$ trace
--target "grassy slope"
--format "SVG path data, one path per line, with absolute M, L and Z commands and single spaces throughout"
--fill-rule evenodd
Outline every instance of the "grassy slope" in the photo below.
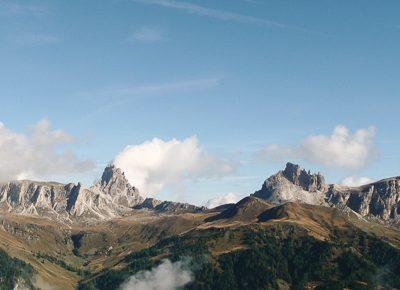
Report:
M 38 274 L 37 280 L 41 283 L 56 286 L 60 289 L 74 289 L 79 280 L 83 281 L 81 288 L 115 289 L 123 279 L 135 272 L 152 267 L 166 257 L 176 260 L 183 256 L 193 257 L 193 263 L 201 266 L 202 271 L 195 274 L 206 273 L 196 278 L 200 284 L 192 284 L 190 289 L 207 289 L 204 285 L 209 284 L 222 289 L 234 289 L 249 281 L 236 281 L 232 276 L 238 271 L 247 274 L 239 266 L 243 264 L 258 266 L 251 271 L 268 273 L 273 265 L 273 271 L 280 275 L 270 276 L 271 281 L 260 281 L 274 287 L 278 284 L 282 287 L 299 283 L 301 278 L 310 285 L 330 282 L 315 273 L 307 273 L 309 278 L 300 277 L 293 267 L 286 271 L 282 265 L 289 265 L 291 260 L 304 261 L 308 255 L 314 256 L 320 251 L 320 247 L 328 249 L 325 261 L 315 261 L 316 269 L 326 264 L 334 279 L 346 280 L 340 256 L 353 257 L 357 266 L 361 262 L 362 269 L 374 276 L 382 276 L 379 269 L 391 263 L 386 257 L 384 261 L 375 261 L 370 257 L 369 248 L 361 245 L 359 239 L 378 244 L 382 257 L 385 250 L 396 256 L 400 235 L 397 230 L 365 222 L 352 215 L 345 216 L 335 209 L 291 203 L 276 207 L 252 197 L 218 218 L 210 218 L 220 213 L 196 214 L 185 214 L 170 216 L 141 211 L 131 216 L 91 226 L 79 225 L 69 226 L 58 224 L 46 219 L 16 216 L 0 216 L 3 226 L 0 230 L 0 247 L 12 255 L 30 263 Z M 286 251 L 288 244 L 293 244 L 292 253 L 288 258 Z M 79 274 L 74 268 L 79 268 L 91 273 L 86 277 L 82 270 Z M 283 262 L 274 266 L 274 258 Z M 233 285 L 226 281 L 225 276 L 231 278 Z M 307 248 L 307 243 L 317 248 Z M 281 256 L 273 258 L 275 252 Z M 254 256 L 264 257 L 257 260 Z M 75 237 L 75 244 L 71 237 Z M 222 270 L 230 268 L 228 272 Z
M 157 264 L 164 258 L 175 260 L 185 257 L 191 257 L 196 280 L 186 288 L 191 289 L 257 289 L 295 287 L 321 288 L 348 287 L 355 289 L 371 289 L 378 284 L 400 287 L 400 282 L 397 278 L 400 274 L 400 252 L 397 247 L 398 231 L 377 225 L 372 226 L 352 215 L 347 216 L 334 209 L 289 203 L 273 208 L 267 205 L 265 211 L 260 214 L 260 206 L 252 214 L 251 207 L 245 206 L 221 219 L 215 219 L 181 235 L 164 239 L 152 247 L 130 254 L 112 267 L 85 279 L 80 285 L 80 289 L 117 289 L 120 283 L 139 270 L 148 269 Z M 382 241 L 381 235 L 390 238 L 388 242 Z M 248 202 L 254 204 L 254 200 Z
M 197 226 L 202 223 L 205 215 L 185 214 L 177 216 L 160 216 L 145 212 L 126 218 L 113 220 L 108 222 L 95 225 L 75 225 L 71 226 L 57 223 L 51 220 L 47 219 L 8 214 L 0 216 L 0 247 L 12 256 L 20 259 L 32 265 L 36 274 L 37 286 L 41 287 L 49 285 L 55 289 L 75 289 L 78 281 L 84 278 L 86 272 L 97 272 L 119 263 L 126 255 L 153 245 L 160 239 L 178 234 Z M 75 245 L 70 236 L 80 236 L 79 245 Z

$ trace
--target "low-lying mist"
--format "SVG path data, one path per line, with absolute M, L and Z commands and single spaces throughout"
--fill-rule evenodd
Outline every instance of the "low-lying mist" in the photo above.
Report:
M 134 275 L 130 277 L 120 286 L 120 290 L 161 290 L 159 289 L 168 290 L 175 290 L 186 285 L 187 284 L 192 281 L 192 272 L 190 271 L 188 266 L 189 260 L 183 260 L 175 262 L 171 262 L 170 260 L 166 259 L 159 265 L 155 267 L 148 271 L 141 271 Z

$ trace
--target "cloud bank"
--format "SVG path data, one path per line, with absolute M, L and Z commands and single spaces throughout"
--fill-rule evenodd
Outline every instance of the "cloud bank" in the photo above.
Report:
M 238 201 L 238 198 L 235 193 L 231 192 L 223 196 L 208 200 L 205 204 L 206 207 L 209 208 L 214 208 L 224 204 L 235 203 Z
M 122 150 L 115 158 L 113 162 L 115 166 L 121 168 L 132 185 L 138 187 L 142 194 L 149 196 L 156 194 L 166 187 L 179 188 L 186 181 L 195 181 L 201 179 L 216 178 L 224 176 L 233 172 L 236 168 L 235 162 L 217 157 L 209 154 L 203 150 L 200 146 L 197 138 L 194 136 L 183 140 L 174 139 L 166 141 L 156 138 L 138 145 L 131 145 Z
M 192 281 L 192 276 L 191 272 L 187 270 L 187 262 L 183 261 L 179 261 L 174 263 L 168 260 L 164 260 L 160 265 L 156 267 L 149 271 L 142 271 L 132 276 L 120 286 L 120 290 L 156 290 L 160 289 L 167 290 L 174 290 L 179 289 L 187 284 Z
M 0 122 L 0 181 L 5 181 L 19 179 L 42 179 L 51 176 L 83 172 L 93 168 L 94 164 L 89 160 L 81 160 L 71 151 L 65 148 L 73 142 L 73 138 L 61 130 L 50 130 L 50 123 L 45 119 L 30 127 L 28 133 L 18 133 L 6 128 L 4 124 Z
M 279 161 L 290 159 L 301 159 L 308 162 L 325 166 L 353 170 L 358 170 L 364 168 L 373 160 L 377 157 L 377 148 L 375 142 L 376 131 L 374 127 L 370 127 L 365 129 L 360 129 L 352 134 L 346 127 L 340 125 L 335 128 L 331 135 L 316 135 L 310 136 L 302 140 L 298 146 L 283 145 L 275 144 L 270 145 L 265 149 L 256 154 L 263 159 Z
M 348 176 L 349 177 L 345 177 L 341 182 L 342 185 L 354 187 L 364 185 L 373 182 L 373 179 L 372 179 L 368 177 L 364 177 Z

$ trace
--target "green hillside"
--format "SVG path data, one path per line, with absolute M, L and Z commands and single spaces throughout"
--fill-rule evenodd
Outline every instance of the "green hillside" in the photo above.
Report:
M 389 289 L 400 287 L 400 250 L 373 236 L 358 230 L 338 232 L 328 240 L 322 241 L 308 235 L 302 227 L 288 225 L 274 227 L 247 226 L 234 229 L 212 229 L 190 232 L 182 236 L 163 240 L 154 246 L 127 256 L 115 269 L 103 271 L 101 274 L 81 282 L 78 289 L 117 289 L 125 279 L 141 270 L 149 269 L 158 264 L 165 258 L 175 261 L 190 258 L 189 267 L 195 278 L 185 289 L 341 289 L 345 288 L 356 289 L 374 289 L 378 287 Z M 221 245 L 234 250 L 224 253 L 217 253 Z

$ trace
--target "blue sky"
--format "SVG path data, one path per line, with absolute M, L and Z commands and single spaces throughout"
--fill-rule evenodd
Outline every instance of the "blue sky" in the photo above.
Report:
M 84 181 L 88 185 L 99 175 L 103 167 L 128 145 L 136 145 L 155 138 L 184 140 L 195 135 L 203 151 L 219 160 L 229 160 L 235 164 L 234 170 L 225 176 L 211 177 L 204 175 L 178 180 L 186 183 L 177 196 L 166 187 L 157 194 L 160 198 L 182 199 L 196 203 L 232 192 L 242 196 L 258 189 L 265 178 L 284 166 L 284 159 L 294 160 L 315 171 L 321 170 L 330 182 L 340 182 L 345 176 L 368 177 L 374 179 L 397 175 L 400 171 L 399 137 L 400 79 L 400 21 L 398 16 L 400 1 L 271 1 L 267 0 L 191 1 L 156 0 L 106 1 L 0 1 L 0 121 L 12 132 L 29 135 L 29 126 L 47 118 L 52 128 L 59 129 L 74 137 L 74 143 L 57 147 L 57 152 L 67 146 L 78 159 L 91 159 L 96 167 L 80 172 L 70 171 L 54 178 L 60 180 Z M 271 143 L 295 147 L 310 136 L 319 135 L 330 136 L 337 125 L 346 126 L 351 134 L 374 125 L 376 131 L 372 143 L 374 158 L 354 167 L 333 165 L 315 157 L 315 152 L 290 154 L 285 158 L 256 158 Z

